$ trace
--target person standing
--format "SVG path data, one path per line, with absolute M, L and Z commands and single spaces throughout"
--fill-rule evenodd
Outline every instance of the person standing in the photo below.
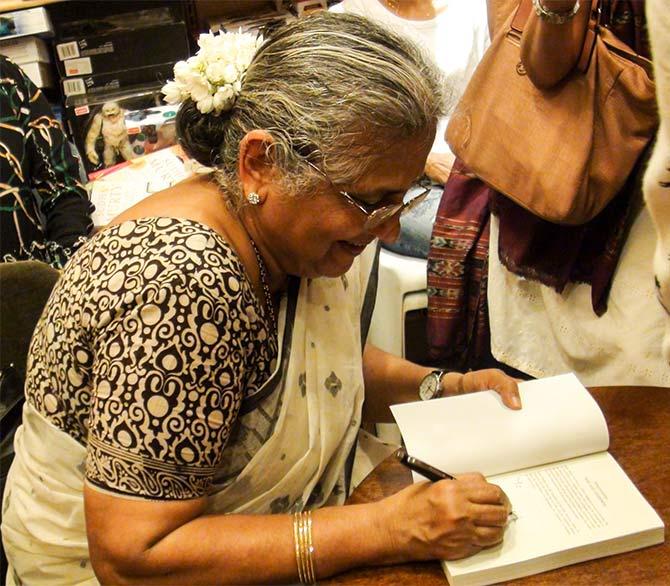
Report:
M 345 0 L 331 7 L 331 11 L 358 14 L 385 26 L 417 43 L 442 71 L 450 105 L 454 105 L 459 99 L 482 56 L 490 44 L 486 0 Z M 384 244 L 386 248 L 405 255 L 421 258 L 427 257 L 431 232 L 444 185 L 450 173 L 454 158 L 445 139 L 445 133 L 449 118 L 448 113 L 439 120 L 434 142 L 424 168 L 425 181 L 431 186 L 431 192 L 424 202 L 402 218 L 400 236 L 395 242 Z M 410 190 L 408 198 L 414 193 Z
M 660 0 L 649 0 L 646 6 L 646 12 L 654 66 L 660 124 L 655 145 L 644 178 L 643 188 L 645 201 L 654 225 L 657 237 L 653 261 L 654 278 L 658 299 L 666 314 L 670 314 L 670 68 L 667 63 L 670 58 L 670 15 L 667 4 Z M 664 362 L 670 363 L 670 316 L 666 316 L 661 349 Z
M 77 247 L 84 242 L 93 229 L 91 215 L 94 209 L 80 180 L 78 161 L 74 156 L 61 126 L 42 91 L 34 85 L 22 69 L 7 58 L 0 54 L 0 260 L 39 260 L 61 269 Z

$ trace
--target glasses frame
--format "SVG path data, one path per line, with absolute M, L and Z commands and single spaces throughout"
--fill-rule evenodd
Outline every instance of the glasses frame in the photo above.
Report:
M 431 190 L 431 188 L 427 187 L 417 195 L 407 202 L 394 204 L 387 204 L 372 210 L 368 209 L 345 191 L 338 190 L 338 193 L 345 197 L 346 201 L 358 209 L 366 216 L 366 220 L 364 224 L 364 230 L 370 231 L 397 215 L 401 216 L 415 207 L 424 200 Z
M 372 207 L 379 204 L 364 204 L 352 196 L 346 191 L 337 189 L 335 185 L 325 172 L 308 160 L 304 159 L 304 161 L 331 184 L 337 193 L 344 197 L 347 202 L 365 215 L 366 219 L 363 227 L 367 231 L 371 231 L 396 215 L 400 216 L 409 211 L 415 207 L 424 200 L 431 190 L 430 186 L 425 188 L 417 195 L 407 202 L 401 203 L 383 205 L 379 207 Z

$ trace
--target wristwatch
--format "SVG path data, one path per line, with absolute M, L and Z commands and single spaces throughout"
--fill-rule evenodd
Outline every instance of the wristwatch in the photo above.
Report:
M 422 380 L 419 386 L 419 396 L 421 400 L 430 400 L 435 398 L 439 398 L 442 394 L 441 381 L 446 372 L 442 370 L 434 370 L 425 376 Z

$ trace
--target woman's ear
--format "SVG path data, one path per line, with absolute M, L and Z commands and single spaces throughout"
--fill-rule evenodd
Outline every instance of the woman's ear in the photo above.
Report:
M 257 192 L 263 200 L 267 192 L 263 187 L 272 181 L 273 166 L 267 155 L 267 149 L 274 141 L 272 135 L 264 130 L 255 129 L 247 133 L 240 143 L 239 158 L 239 178 L 245 194 L 249 192 Z

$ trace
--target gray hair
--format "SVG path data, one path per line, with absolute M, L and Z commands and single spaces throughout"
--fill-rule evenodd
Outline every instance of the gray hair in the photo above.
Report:
M 240 94 L 231 110 L 218 115 L 200 113 L 190 100 L 181 106 L 177 121 L 180 140 L 186 151 L 204 165 L 217 167 L 216 178 L 235 208 L 241 204 L 238 163 L 240 141 L 251 129 L 265 129 L 275 139 L 266 152 L 273 164 L 281 170 L 287 191 L 295 193 L 323 179 L 314 172 L 315 165 L 336 182 L 352 183 L 361 177 L 388 144 L 417 136 L 434 128 L 438 118 L 445 114 L 445 82 L 439 70 L 423 52 L 410 41 L 365 18 L 353 15 L 321 12 L 281 27 L 259 48 L 246 73 Z

